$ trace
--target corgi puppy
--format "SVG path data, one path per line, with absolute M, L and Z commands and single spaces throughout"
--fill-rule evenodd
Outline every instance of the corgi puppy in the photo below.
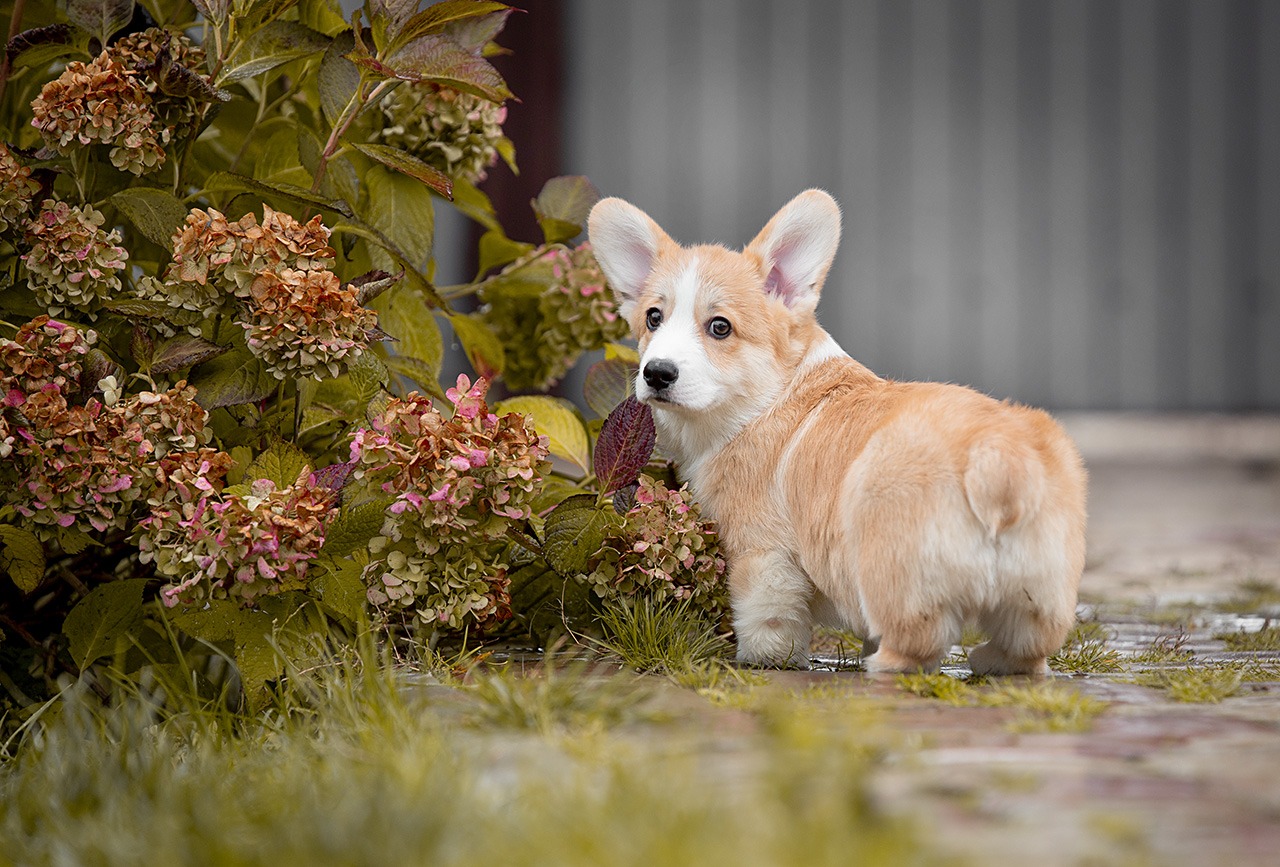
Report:
M 866 638 L 868 671 L 935 671 L 968 622 L 976 623 L 990 639 L 969 655 L 975 674 L 1043 674 L 1071 628 L 1085 555 L 1086 475 L 1075 445 L 1049 415 L 954 385 L 887 381 L 848 356 L 819 324 L 814 312 L 840 238 L 840 211 L 828 193 L 809 189 L 784 206 L 741 253 L 715 245 L 680 247 L 643 211 L 616 197 L 597 202 L 589 217 L 590 243 L 640 344 L 637 398 L 652 407 L 660 439 L 707 515 L 717 521 L 726 554 L 739 661 L 756 664 L 805 667 L 814 624 L 847 628 Z

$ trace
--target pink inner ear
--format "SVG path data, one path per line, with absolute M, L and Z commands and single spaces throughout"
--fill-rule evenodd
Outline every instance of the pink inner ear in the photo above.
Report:
M 767 294 L 774 295 L 780 298 L 788 307 L 792 306 L 798 295 L 798 287 L 793 283 L 787 282 L 779 264 L 774 264 L 765 280 L 764 289 Z

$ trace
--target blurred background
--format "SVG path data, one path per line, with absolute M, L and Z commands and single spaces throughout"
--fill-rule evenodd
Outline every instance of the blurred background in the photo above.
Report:
M 1280 4 L 1271 0 L 649 0 L 515 0 L 530 13 L 513 16 L 500 41 L 515 52 L 502 68 L 524 105 L 513 105 L 506 131 L 516 141 L 522 176 L 495 168 L 486 186 L 514 233 L 544 179 L 558 173 L 586 174 L 605 195 L 623 196 L 646 210 L 678 240 L 745 244 L 784 201 L 811 185 L 830 190 L 844 207 L 844 240 L 819 310 L 825 324 L 850 353 L 886 377 L 959 381 L 994 395 L 1066 410 L 1280 411 L 1280 51 Z

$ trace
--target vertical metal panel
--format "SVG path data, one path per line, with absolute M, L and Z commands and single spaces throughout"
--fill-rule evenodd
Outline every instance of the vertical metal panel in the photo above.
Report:
M 854 355 L 888 376 L 968 382 L 991 393 L 1063 408 L 1280 409 L 1280 62 L 1270 47 L 1280 42 L 1280 4 L 1264 0 L 814 0 L 784 4 L 761 0 L 574 0 L 569 16 L 568 166 L 591 176 L 605 192 L 634 199 L 680 239 L 745 243 L 780 204 L 809 185 L 829 188 L 844 207 L 845 239 L 822 304 L 823 320 Z

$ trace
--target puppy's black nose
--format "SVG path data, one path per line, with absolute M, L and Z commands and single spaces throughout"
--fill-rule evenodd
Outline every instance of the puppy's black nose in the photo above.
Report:
M 679 373 L 678 369 L 674 363 L 666 360 L 659 359 L 648 362 L 644 367 L 643 374 L 646 383 L 655 390 L 661 390 L 668 387 L 677 380 Z

